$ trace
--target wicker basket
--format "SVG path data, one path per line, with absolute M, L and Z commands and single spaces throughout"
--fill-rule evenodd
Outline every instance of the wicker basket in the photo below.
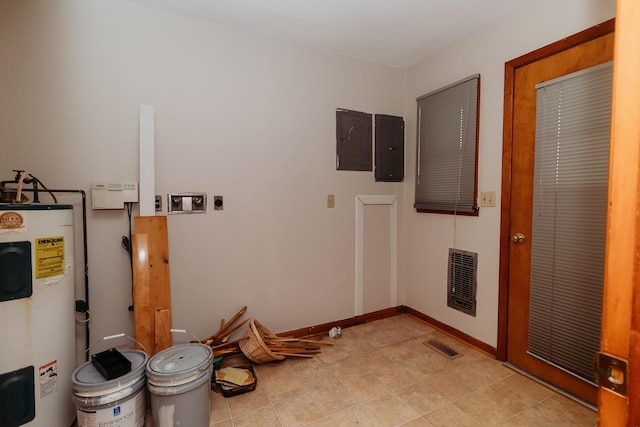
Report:
M 251 317 L 245 336 L 248 339 L 244 339 L 239 342 L 239 346 L 244 355 L 253 362 L 260 364 L 279 360 L 283 360 L 285 356 L 274 354 L 267 346 L 262 339 L 265 337 L 278 337 L 256 320 Z

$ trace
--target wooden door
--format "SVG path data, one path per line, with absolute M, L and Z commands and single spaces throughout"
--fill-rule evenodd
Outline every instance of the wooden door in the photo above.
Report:
M 533 177 L 536 117 L 536 84 L 603 63 L 613 59 L 613 20 L 601 25 L 507 63 L 505 75 L 505 132 L 503 160 L 503 169 L 501 243 L 501 283 L 500 294 L 502 310 L 499 337 L 498 355 L 514 365 L 577 396 L 595 404 L 597 400 L 597 387 L 528 353 L 531 252 L 530 239 L 520 244 L 511 242 L 510 237 L 518 232 L 530 237 L 532 228 Z
M 616 25 L 610 167 L 609 188 L 609 202 L 606 249 L 601 352 L 627 361 L 626 397 L 601 386 L 598 401 L 598 423 L 600 427 L 640 426 L 640 288 L 640 216 L 638 212 L 640 196 L 640 103 L 637 98 L 640 93 L 640 55 L 640 4 L 634 0 L 618 0 Z

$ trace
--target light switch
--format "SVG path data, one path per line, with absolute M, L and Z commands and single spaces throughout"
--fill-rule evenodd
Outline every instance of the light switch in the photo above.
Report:
M 335 204 L 335 197 L 333 194 L 329 194 L 327 197 L 327 208 L 334 208 Z
M 487 191 L 485 192 L 481 192 L 480 197 L 480 206 L 483 207 L 495 207 L 496 205 L 496 192 L 494 191 Z

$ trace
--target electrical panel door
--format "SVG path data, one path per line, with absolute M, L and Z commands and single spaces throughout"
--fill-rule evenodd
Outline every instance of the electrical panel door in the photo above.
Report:
M 368 171 L 372 171 L 372 114 L 348 110 L 338 109 L 336 113 L 337 152 L 336 154 L 337 170 Z
M 404 121 L 402 117 L 391 116 L 387 115 L 375 115 L 375 144 L 376 148 L 375 153 L 376 158 L 375 165 L 375 181 L 399 182 L 403 181 L 404 175 Z

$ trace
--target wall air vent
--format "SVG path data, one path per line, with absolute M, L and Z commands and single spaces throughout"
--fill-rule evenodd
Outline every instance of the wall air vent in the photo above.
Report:
M 448 275 L 447 306 L 458 310 L 475 317 L 476 313 L 477 266 L 477 253 L 450 248 L 449 250 Z

